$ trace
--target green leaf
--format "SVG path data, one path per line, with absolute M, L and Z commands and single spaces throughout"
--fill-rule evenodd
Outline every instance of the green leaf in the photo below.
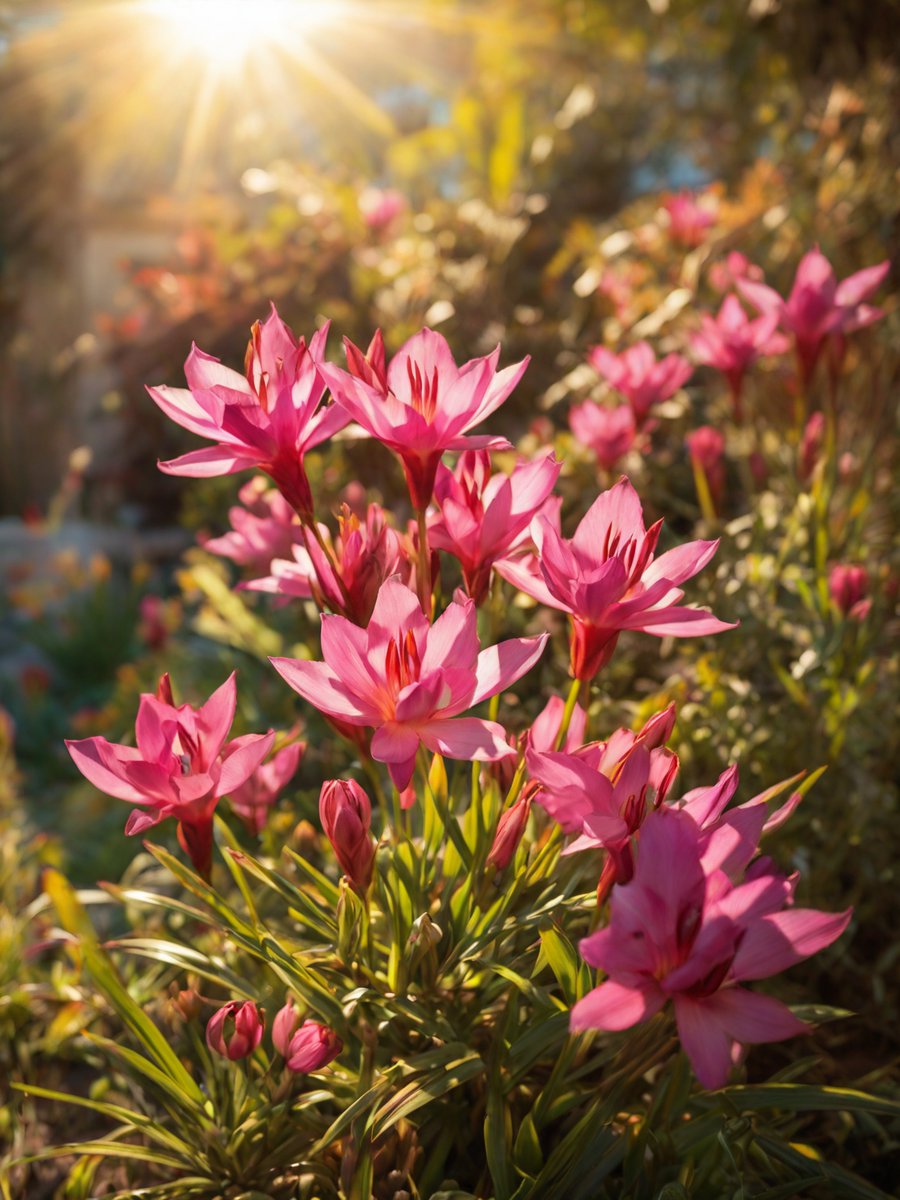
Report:
M 45 873 L 44 886 L 53 903 L 63 928 L 79 937 L 85 966 L 99 989 L 140 1044 L 188 1101 L 202 1110 L 205 1103 L 203 1094 L 161 1032 L 133 999 L 119 978 L 111 962 L 97 944 L 94 930 L 72 887 L 59 872 L 49 868 Z
M 571 942 L 555 927 L 540 931 L 542 954 L 562 989 L 567 1006 L 573 1006 L 584 992 L 585 988 L 590 989 L 590 973 L 579 958 Z
M 29 1096 L 38 1097 L 85 1108 L 98 1113 L 121 1125 L 132 1125 L 151 1140 L 179 1154 L 202 1169 L 203 1161 L 192 1149 L 190 1145 L 145 1115 L 118 1105 L 24 1083 L 12 1083 L 13 1088 Z
M 773 1137 L 757 1134 L 754 1141 L 765 1153 L 801 1173 L 808 1183 L 823 1182 L 829 1187 L 827 1195 L 835 1200 L 891 1200 L 888 1195 L 848 1170 L 831 1163 L 811 1157 L 796 1145 L 783 1142 Z
M 543 1163 L 543 1156 L 537 1131 L 532 1116 L 528 1113 L 521 1123 L 514 1143 L 514 1160 L 516 1168 L 527 1175 L 536 1176 L 541 1170 Z
M 452 1090 L 483 1072 L 484 1064 L 479 1055 L 458 1045 L 443 1048 L 458 1055 L 445 1064 L 407 1084 L 378 1109 L 373 1125 L 373 1137 L 379 1137 L 399 1121 L 418 1109 L 445 1095 Z
M 762 1085 L 737 1085 L 723 1089 L 713 1094 L 712 1099 L 719 1097 L 726 1098 L 738 1108 L 752 1110 L 773 1108 L 788 1111 L 865 1111 L 900 1116 L 900 1102 L 874 1096 L 854 1089 L 814 1085 L 780 1084 Z

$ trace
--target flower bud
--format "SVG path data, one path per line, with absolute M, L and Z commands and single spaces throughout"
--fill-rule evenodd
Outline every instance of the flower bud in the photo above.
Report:
M 637 738 L 649 751 L 665 745 L 671 735 L 674 728 L 676 717 L 676 707 L 673 701 L 663 710 L 652 715 L 638 733 Z
M 175 993 L 172 998 L 172 1008 L 181 1018 L 187 1021 L 197 1018 L 200 1014 L 202 1007 L 202 1001 L 197 991 L 192 986 Z
M 294 1033 L 283 1053 L 287 1068 L 294 1073 L 306 1074 L 320 1069 L 335 1059 L 344 1047 L 342 1041 L 332 1029 L 308 1019 Z
M 207 1024 L 206 1039 L 208 1047 L 217 1054 L 232 1060 L 238 1060 L 251 1054 L 261 1042 L 264 1026 L 264 1017 L 254 1003 L 233 1001 L 220 1008 Z
M 524 833 L 531 807 L 531 798 L 527 794 L 500 815 L 494 840 L 487 858 L 487 863 L 495 867 L 497 871 L 502 871 L 507 867 L 514 856 Z
M 833 602 L 844 616 L 849 616 L 857 620 L 863 620 L 868 613 L 872 602 L 866 599 L 869 588 L 869 574 L 863 566 L 848 564 L 836 564 L 831 571 L 829 579 L 829 590 Z
M 301 1024 L 301 1014 L 293 1002 L 289 998 L 285 1004 L 275 1016 L 272 1027 L 272 1041 L 275 1048 L 283 1057 L 287 1057 L 290 1040 Z
M 322 785 L 319 805 L 320 819 L 342 869 L 357 892 L 365 893 L 371 880 L 375 844 L 370 834 L 371 804 L 365 792 L 355 781 L 331 780 Z
M 811 477 L 818 463 L 822 453 L 825 431 L 825 418 L 821 412 L 814 412 L 809 418 L 804 429 L 799 452 L 798 473 L 801 480 L 806 483 Z

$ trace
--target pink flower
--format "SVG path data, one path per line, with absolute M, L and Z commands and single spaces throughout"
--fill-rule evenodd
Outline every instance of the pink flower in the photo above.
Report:
M 264 1017 L 254 1003 L 233 1001 L 220 1008 L 208 1022 L 206 1030 L 206 1041 L 210 1050 L 231 1060 L 237 1060 L 250 1056 L 260 1043 L 264 1028 Z
M 370 229 L 381 230 L 391 224 L 407 207 L 406 198 L 397 190 L 367 187 L 360 194 L 358 198 L 359 209 L 365 223 Z
M 540 787 L 536 799 L 566 833 L 580 834 L 564 852 L 573 853 L 587 849 L 605 849 L 609 855 L 604 871 L 603 886 L 630 879 L 634 869 L 630 839 L 638 832 L 648 812 L 664 802 L 680 767 L 676 756 L 661 744 L 672 730 L 675 709 L 671 707 L 653 717 L 638 734 L 619 728 L 606 743 L 594 743 L 573 752 L 539 751 L 532 746 L 525 755 L 530 776 Z
M 323 828 L 331 844 L 342 870 L 358 893 L 364 895 L 371 881 L 375 849 L 375 842 L 370 833 L 371 807 L 368 795 L 355 781 L 332 780 L 323 784 L 320 794 L 319 811 Z
M 690 377 L 693 371 L 691 364 L 679 354 L 672 353 L 658 361 L 649 343 L 641 341 L 617 356 L 602 346 L 594 346 L 588 354 L 588 361 L 613 389 L 625 396 L 631 406 L 637 427 L 642 428 L 653 405 L 671 397 Z
M 431 499 L 437 466 L 447 450 L 508 449 L 510 444 L 502 438 L 467 433 L 504 402 L 523 375 L 528 359 L 498 372 L 499 346 L 492 354 L 457 367 L 445 338 L 425 328 L 403 345 L 387 367 L 380 332 L 375 335 L 366 355 L 345 338 L 348 370 L 344 371 L 331 364 L 319 361 L 319 368 L 338 404 L 365 430 L 395 452 L 402 460 L 414 509 L 423 512 Z
M 870 610 L 872 601 L 868 598 L 869 584 L 869 574 L 863 566 L 848 564 L 835 564 L 831 570 L 829 578 L 829 589 L 832 600 L 843 616 L 859 621 L 865 620 Z
M 271 563 L 271 575 L 240 585 L 246 589 L 282 595 L 314 599 L 319 607 L 345 616 L 362 626 L 368 623 L 381 584 L 392 575 L 401 574 L 406 580 L 410 573 L 410 566 L 404 554 L 400 535 L 388 525 L 385 510 L 375 503 L 368 507 L 364 523 L 345 504 L 338 518 L 339 532 L 337 541 L 333 543 L 329 530 L 322 523 L 318 527 L 321 543 L 308 526 L 303 531 L 305 545 L 293 547 L 293 560 L 278 559 Z
M 762 313 L 776 315 L 782 329 L 793 335 L 803 388 L 808 387 L 824 344 L 833 335 L 842 335 L 873 323 L 883 315 L 882 310 L 864 303 L 880 286 L 889 271 L 889 260 L 855 273 L 838 284 L 831 265 L 816 246 L 804 255 L 798 267 L 793 286 L 786 302 L 766 284 L 749 280 L 739 281 L 738 287 L 744 297 Z
M 605 470 L 611 470 L 621 458 L 631 450 L 636 440 L 636 426 L 634 414 L 630 405 L 626 404 L 610 409 L 589 400 L 570 408 L 569 423 L 575 438 L 593 452 L 600 466 Z
M 700 426 L 686 436 L 685 441 L 694 470 L 702 471 L 707 483 L 711 497 L 716 508 L 720 507 L 725 485 L 725 466 L 724 461 L 725 439 L 720 431 L 710 426 Z
M 276 1016 L 273 1023 L 272 1038 L 275 1049 L 285 1058 L 287 1068 L 293 1072 L 305 1074 L 319 1070 L 337 1057 L 343 1048 L 343 1042 L 331 1028 L 310 1020 L 300 1023 L 299 1013 L 292 1002 L 288 1001 Z
M 323 354 L 328 326 L 316 332 L 308 348 L 302 337 L 299 341 L 279 318 L 273 304 L 271 315 L 264 323 L 254 324 L 246 358 L 246 378 L 193 347 L 184 367 L 189 389 L 148 388 L 151 397 L 168 416 L 190 431 L 213 441 L 214 445 L 159 464 L 166 473 L 196 477 L 209 477 L 230 474 L 252 467 L 265 471 L 304 521 L 310 519 L 314 507 L 303 461 L 305 453 L 345 426 L 350 419 L 345 410 L 333 405 L 320 409 L 325 387 L 315 363 Z
M 367 629 L 363 630 L 340 616 L 322 616 L 321 629 L 323 663 L 277 658 L 271 661 L 289 685 L 322 712 L 343 724 L 376 729 L 370 746 L 373 759 L 386 763 L 394 783 L 401 792 L 411 780 L 419 743 L 435 753 L 470 761 L 492 761 L 513 754 L 501 726 L 492 721 L 457 715 L 502 691 L 522 676 L 539 658 L 548 637 L 513 639 L 479 652 L 475 604 L 467 598 L 452 602 L 432 626 L 423 614 L 414 593 L 395 576 L 382 585 Z
M 694 195 L 688 191 L 682 191 L 664 200 L 663 206 L 669 218 L 668 228 L 671 239 L 687 247 L 696 247 L 704 241 L 707 231 L 716 221 L 716 213 L 708 206 L 698 202 Z
M 769 312 L 755 319 L 749 319 L 736 296 L 730 295 L 725 298 L 716 317 L 702 313 L 700 331 L 691 335 L 691 346 L 698 361 L 723 373 L 730 388 L 736 421 L 741 422 L 741 395 L 745 373 L 758 357 L 784 353 L 788 348 L 787 338 L 775 332 L 778 322 L 778 313 Z
M 809 1028 L 779 1001 L 740 986 L 746 982 L 772 976 L 833 943 L 847 927 L 851 912 L 832 914 L 787 906 L 793 887 L 782 875 L 764 870 L 750 872 L 744 882 L 735 885 L 726 873 L 703 862 L 703 834 L 689 813 L 663 808 L 650 815 L 644 823 L 634 876 L 628 884 L 613 888 L 609 926 L 582 940 L 579 950 L 588 964 L 605 972 L 608 978 L 575 1005 L 571 1015 L 571 1030 L 624 1030 L 651 1018 L 672 1000 L 680 1039 L 702 1086 L 713 1089 L 724 1086 L 741 1045 L 783 1040 Z
M 706 612 L 678 604 L 684 595 L 678 586 L 701 570 L 713 557 L 719 541 L 692 541 L 653 558 L 662 520 L 646 531 L 640 501 L 628 478 L 624 478 L 597 498 L 579 525 L 572 540 L 562 538 L 547 518 L 537 517 L 532 531 L 540 551 L 536 566 L 529 561 L 498 564 L 498 572 L 525 593 L 547 605 L 569 613 L 572 619 L 571 670 L 576 679 L 591 679 L 610 660 L 621 630 L 642 630 L 655 636 L 703 636 L 733 627 Z
M 280 748 L 269 761 L 262 764 L 241 784 L 232 790 L 229 797 L 232 809 L 251 834 L 258 836 L 264 828 L 268 812 L 296 772 L 307 745 L 303 742 L 295 742 Z
M 738 251 L 730 251 L 724 260 L 719 260 L 709 268 L 709 281 L 712 287 L 721 293 L 727 292 L 735 286 L 739 280 L 746 279 L 755 280 L 763 278 L 763 272 L 761 268 L 752 262 L 742 253 Z
M 103 736 L 65 742 L 71 756 L 81 773 L 102 792 L 139 806 L 131 813 L 125 828 L 126 835 L 140 834 L 169 816 L 178 820 L 178 839 L 201 876 L 209 876 L 213 841 L 213 815 L 219 798 L 236 790 L 252 776 L 271 749 L 275 733 L 245 735 L 226 743 L 236 709 L 236 687 L 234 674 L 197 710 L 186 704 L 174 706 L 168 675 L 162 677 L 157 695 L 142 694 L 136 721 L 136 747 L 109 743 Z
M 273 559 L 284 559 L 291 555 L 293 546 L 303 540 L 303 526 L 299 523 L 295 511 L 277 490 L 268 488 L 263 477 L 255 477 L 243 486 L 238 494 L 241 505 L 230 508 L 229 517 L 232 527 L 231 532 L 216 538 L 208 538 L 201 543 L 209 552 L 228 558 L 258 574 L 268 571 Z
M 532 519 L 551 493 L 558 477 L 561 464 L 549 453 L 530 462 L 519 462 L 511 475 L 491 474 L 490 454 L 486 451 L 472 451 L 461 455 L 453 471 L 440 464 L 436 477 L 435 494 L 440 512 L 432 517 L 429 528 L 431 546 L 454 555 L 461 562 L 468 595 L 479 605 L 489 590 L 492 567 L 497 560 L 505 557 L 525 539 Z

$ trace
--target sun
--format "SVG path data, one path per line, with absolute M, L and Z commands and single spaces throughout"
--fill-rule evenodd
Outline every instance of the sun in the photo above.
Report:
M 296 40 L 297 36 L 340 19 L 341 0 L 147 0 L 145 10 L 159 21 L 162 35 L 167 41 L 169 50 L 202 58 L 211 68 L 223 70 L 238 67 L 263 51 L 272 50 Z

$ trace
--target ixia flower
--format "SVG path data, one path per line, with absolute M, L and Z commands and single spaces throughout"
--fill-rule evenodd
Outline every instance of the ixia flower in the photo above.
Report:
M 833 335 L 841 336 L 868 325 L 881 318 L 883 311 L 866 303 L 885 279 L 890 265 L 888 260 L 855 273 L 839 283 L 827 258 L 815 247 L 806 253 L 800 261 L 791 291 L 786 301 L 770 287 L 761 282 L 747 279 L 738 281 L 738 287 L 742 295 L 762 313 L 775 315 L 782 329 L 793 336 L 803 387 L 808 386 L 825 343 Z
M 309 526 L 304 528 L 304 545 L 293 547 L 293 559 L 276 559 L 271 564 L 270 575 L 242 584 L 246 589 L 299 598 L 313 598 L 320 608 L 345 616 L 360 626 L 368 623 L 382 582 L 396 573 L 408 578 L 411 569 L 399 534 L 388 524 L 385 510 L 375 503 L 368 507 L 363 521 L 344 504 L 338 518 L 339 534 L 334 542 L 327 527 L 319 524 L 317 538 Z
M 569 413 L 569 423 L 575 438 L 593 452 L 601 469 L 611 470 L 623 456 L 631 450 L 635 443 L 637 435 L 637 426 L 631 406 L 626 404 L 610 409 L 588 399 L 580 404 L 573 406 Z
M 731 394 L 735 418 L 740 424 L 742 417 L 741 397 L 745 373 L 759 357 L 785 353 L 789 344 L 787 339 L 775 331 L 779 321 L 778 313 L 770 311 L 754 319 L 749 319 L 736 296 L 730 295 L 725 298 L 717 315 L 701 314 L 701 329 L 690 336 L 690 343 L 695 356 L 700 363 L 713 367 L 726 377 Z
M 282 747 L 268 761 L 263 763 L 241 784 L 232 790 L 229 797 L 232 810 L 241 820 L 250 833 L 258 836 L 264 828 L 268 813 L 296 772 L 301 758 L 306 749 L 306 743 L 297 741 Z
M 492 473 L 489 452 L 473 451 L 462 455 L 452 471 L 440 464 L 434 490 L 440 511 L 431 518 L 429 529 L 431 546 L 454 555 L 461 562 L 467 593 L 479 605 L 489 590 L 492 567 L 496 561 L 507 556 L 526 538 L 529 525 L 552 491 L 562 466 L 551 453 L 517 465 L 511 475 Z
M 154 386 L 147 390 L 162 411 L 187 430 L 213 441 L 214 445 L 159 464 L 165 473 L 203 478 L 230 474 L 252 467 L 265 471 L 303 520 L 311 519 L 313 501 L 303 462 L 305 453 L 344 427 L 351 420 L 345 409 L 332 405 L 320 408 L 325 389 L 316 364 L 323 354 L 328 325 L 314 335 L 308 347 L 303 338 L 297 339 L 279 317 L 274 306 L 267 321 L 254 324 L 246 358 L 245 377 L 193 346 L 185 365 L 188 390 Z
M 658 361 L 651 346 L 644 340 L 617 355 L 602 346 L 594 346 L 588 354 L 588 361 L 613 389 L 625 397 L 631 406 L 638 429 L 645 425 L 652 406 L 672 396 L 691 376 L 694 367 L 682 356 L 673 352 Z
M 411 782 L 418 745 L 448 757 L 472 761 L 493 761 L 514 754 L 497 722 L 458 715 L 513 684 L 539 659 L 547 637 L 512 639 L 479 652 L 476 605 L 467 598 L 452 602 L 432 626 L 423 614 L 415 594 L 396 577 L 383 583 L 366 630 L 337 615 L 321 617 L 322 663 L 275 657 L 271 662 L 290 686 L 325 715 L 347 726 L 372 728 L 371 757 L 386 764 L 396 787 L 401 791 Z
M 510 449 L 507 439 L 468 433 L 506 400 L 526 369 L 528 359 L 497 372 L 500 346 L 489 355 L 457 366 L 445 338 L 426 328 L 409 339 L 386 365 L 383 341 L 379 330 L 365 354 L 345 338 L 348 371 L 321 360 L 317 365 L 336 401 L 351 419 L 397 454 L 402 461 L 414 509 L 423 513 L 432 497 L 436 472 L 443 454 L 448 450 Z
M 141 695 L 136 722 L 136 747 L 114 744 L 99 736 L 65 743 L 80 772 L 101 791 L 138 806 L 129 817 L 124 831 L 129 835 L 139 834 L 168 817 L 177 819 L 179 841 L 200 874 L 209 876 L 213 841 L 213 814 L 220 798 L 235 791 L 254 774 L 271 749 L 275 733 L 246 735 L 227 741 L 236 708 L 235 673 L 197 710 L 188 704 L 174 705 L 168 674 L 162 677 L 157 693 Z
M 231 1060 L 237 1060 L 250 1056 L 260 1043 L 264 1028 L 264 1016 L 253 1002 L 232 1001 L 220 1008 L 209 1021 L 206 1030 L 206 1041 L 210 1050 Z
M 678 585 L 697 574 L 713 557 L 719 541 L 693 541 L 653 558 L 662 520 L 645 530 L 640 499 L 624 475 L 612 488 L 600 495 L 581 521 L 572 539 L 564 539 L 549 520 L 538 516 L 531 530 L 539 551 L 537 559 L 504 562 L 496 568 L 511 583 L 540 602 L 570 614 L 572 620 L 571 671 L 575 678 L 589 680 L 611 659 L 621 630 L 640 630 L 658 637 L 714 634 L 733 627 L 706 612 L 678 604 L 684 595 Z
M 668 229 L 670 237 L 675 241 L 687 247 L 696 247 L 704 241 L 708 229 L 716 223 L 716 214 L 708 202 L 704 204 L 698 201 L 694 194 L 688 191 L 682 191 L 664 200 L 663 207 L 668 216 Z
M 304 529 L 292 507 L 276 489 L 266 487 L 266 480 L 260 476 L 247 482 L 238 493 L 240 504 L 228 510 L 232 529 L 220 537 L 206 539 L 201 543 L 207 551 L 228 558 L 258 575 L 269 570 L 273 560 L 287 558 L 291 555 L 293 546 L 302 542 Z
M 571 1014 L 571 1030 L 624 1030 L 651 1018 L 672 1001 L 680 1040 L 702 1085 L 712 1089 L 723 1087 L 742 1045 L 781 1040 L 804 1032 L 809 1028 L 777 999 L 751 991 L 742 984 L 778 973 L 834 942 L 849 924 L 850 911 L 835 914 L 791 907 L 792 883 L 763 862 L 739 883 L 704 860 L 704 834 L 689 813 L 664 807 L 649 815 L 642 830 L 635 872 L 629 883 L 612 888 L 610 924 L 580 942 L 580 953 L 588 964 L 605 972 L 608 978 L 575 1005 Z
M 533 745 L 527 749 L 526 761 L 530 776 L 539 787 L 535 799 L 567 833 L 579 834 L 563 853 L 571 853 L 588 849 L 604 849 L 608 856 L 602 881 L 604 893 L 613 881 L 626 882 L 633 873 L 631 838 L 638 832 L 648 812 L 665 801 L 679 768 L 678 757 L 664 746 L 674 724 L 674 706 L 670 706 L 649 720 L 637 734 L 627 729 L 619 729 L 604 743 L 594 743 L 572 750 L 539 749 Z

